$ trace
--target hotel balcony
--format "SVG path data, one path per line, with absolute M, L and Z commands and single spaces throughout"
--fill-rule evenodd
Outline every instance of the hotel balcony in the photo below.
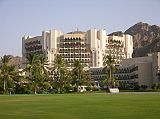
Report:
M 40 50 L 42 50 L 42 45 L 32 45 L 34 46 L 25 47 L 27 53 L 28 52 Z

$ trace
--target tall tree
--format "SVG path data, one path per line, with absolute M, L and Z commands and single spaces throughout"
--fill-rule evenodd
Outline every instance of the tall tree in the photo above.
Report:
M 48 65 L 44 54 L 42 54 L 38 56 L 38 65 L 41 71 L 41 73 L 47 74 L 47 67 Z
M 34 83 L 35 85 L 34 81 L 33 77 L 34 79 L 34 75 L 35 73 L 34 72 L 38 70 L 35 70 L 35 68 L 38 62 L 37 63 L 37 58 L 38 58 L 36 54 L 34 53 L 31 53 L 27 54 L 25 63 L 26 65 L 25 69 L 22 71 L 26 73 L 25 77 L 26 76 L 25 78 L 29 81 L 27 82 L 32 84 L 33 86 L 34 84 L 34 91 L 36 95 L 36 89 Z
M 72 76 L 72 83 L 75 87 L 75 89 L 76 87 L 78 92 L 78 86 L 81 86 L 84 82 L 85 73 L 83 68 L 84 68 L 80 61 L 79 60 L 75 60 L 74 65 L 73 63 Z
M 107 72 L 108 76 L 107 74 L 108 79 L 104 80 L 107 82 L 108 87 L 110 87 L 114 84 L 112 83 L 115 83 L 114 80 L 115 79 L 112 75 L 112 74 L 115 69 L 115 63 L 116 63 L 114 59 L 111 55 L 111 54 L 104 56 L 104 63 L 103 61 L 104 66 L 105 66 L 103 70 L 104 70 L 106 74 L 106 70 Z
M 6 55 L 5 55 L 1 58 L 0 63 L 0 76 L 2 80 L 3 78 L 3 88 L 4 94 L 7 90 L 6 89 L 7 82 L 10 80 L 13 80 L 16 75 L 17 77 L 18 72 L 16 71 L 15 66 L 13 66 L 9 65 L 9 61 L 11 60 L 10 56 Z
M 63 91 L 64 85 L 67 81 L 68 77 L 67 79 L 68 76 L 67 75 L 68 73 L 67 72 L 68 70 L 65 62 L 63 58 L 59 55 L 55 58 L 53 70 L 54 72 L 54 81 L 56 86 L 59 93 L 62 93 Z
M 34 91 L 35 95 L 37 93 L 37 89 L 40 83 L 42 83 L 43 80 L 44 82 L 44 77 L 46 73 L 47 75 L 47 71 L 45 67 L 46 62 L 45 64 L 45 59 L 44 55 L 39 55 L 39 56 L 34 53 L 31 53 L 27 55 L 26 60 L 26 68 L 23 70 L 28 74 L 27 78 L 29 79 L 30 83 L 32 83 L 34 87 Z
M 38 62 L 38 58 L 36 54 L 34 53 L 29 53 L 28 55 L 27 53 L 26 59 L 26 63 L 25 61 L 26 67 L 23 71 L 25 71 L 29 73 L 29 75 L 31 75 L 34 68 L 37 64 Z

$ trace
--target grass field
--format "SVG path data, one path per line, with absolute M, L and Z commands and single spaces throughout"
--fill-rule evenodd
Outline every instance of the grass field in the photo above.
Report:
M 63 94 L 61 95 L 20 95 L 4 96 L 0 96 L 0 119 L 160 119 L 160 94 Z

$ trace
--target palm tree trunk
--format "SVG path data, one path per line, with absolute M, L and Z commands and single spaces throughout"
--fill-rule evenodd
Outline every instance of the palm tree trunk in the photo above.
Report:
M 4 78 L 4 85 L 3 83 L 4 89 L 3 87 L 5 93 L 6 87 L 6 82 Z
M 37 94 L 36 90 L 36 88 L 34 93 Z
M 109 76 L 109 86 L 111 86 L 111 78 L 112 74 L 111 69 L 110 67 Z
M 58 93 L 61 93 L 61 86 L 60 82 L 61 76 L 60 70 L 59 69 L 58 76 L 59 74 L 58 79 L 59 85 L 58 89 Z
M 37 87 L 36 89 L 37 86 L 35 84 L 35 88 L 34 93 L 37 94 Z

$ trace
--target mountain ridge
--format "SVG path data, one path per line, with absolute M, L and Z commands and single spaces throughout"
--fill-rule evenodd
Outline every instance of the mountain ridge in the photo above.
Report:
M 139 22 L 135 24 L 129 28 L 125 31 L 124 34 L 128 34 L 133 36 L 133 46 L 134 48 L 132 56 L 135 57 L 140 57 L 145 56 L 149 53 L 155 52 L 159 52 L 160 50 L 160 26 L 154 25 L 150 25 L 147 23 Z M 116 31 L 118 32 L 114 32 L 108 35 L 113 35 L 122 34 L 123 32 L 121 31 Z

